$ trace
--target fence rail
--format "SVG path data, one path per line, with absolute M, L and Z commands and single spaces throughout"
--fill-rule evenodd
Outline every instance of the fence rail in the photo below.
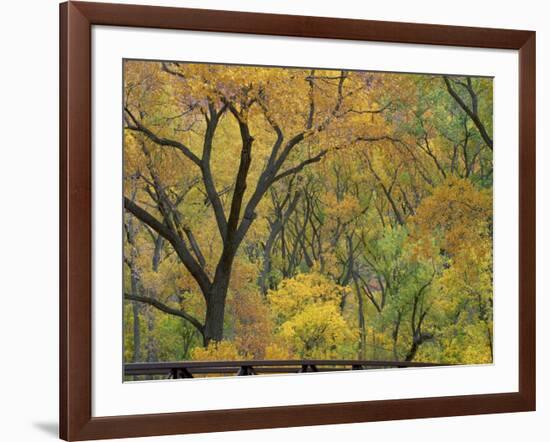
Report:
M 196 361 L 174 362 L 132 363 L 125 364 L 124 369 L 125 376 L 163 376 L 170 379 L 193 378 L 197 376 L 220 375 L 228 375 L 243 376 L 263 374 L 273 374 L 319 372 L 354 370 L 363 370 L 387 368 L 403 368 L 443 366 L 451 364 L 443 364 L 420 362 L 367 360 L 253 360 L 249 361 Z

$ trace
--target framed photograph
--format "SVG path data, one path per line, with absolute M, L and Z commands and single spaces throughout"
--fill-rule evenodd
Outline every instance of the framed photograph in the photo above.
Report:
M 535 410 L 535 32 L 116 4 L 68 2 L 60 5 L 60 270 L 60 438 L 83 440 L 525 411 Z

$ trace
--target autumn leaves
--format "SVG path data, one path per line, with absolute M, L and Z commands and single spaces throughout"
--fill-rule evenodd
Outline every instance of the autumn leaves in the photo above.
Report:
M 127 61 L 125 65 L 125 227 L 133 239 L 125 242 L 127 360 L 272 358 L 277 359 L 342 358 L 417 360 L 440 362 L 486 362 L 492 359 L 492 148 L 489 144 L 492 115 L 492 81 L 487 79 L 340 71 Z

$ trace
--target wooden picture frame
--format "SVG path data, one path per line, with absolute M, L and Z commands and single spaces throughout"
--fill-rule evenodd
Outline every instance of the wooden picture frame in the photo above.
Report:
M 60 5 L 60 437 L 66 440 L 99 439 L 329 424 L 525 411 L 535 410 L 535 80 L 535 32 L 524 31 L 328 18 L 98 3 L 67 2 Z M 519 391 L 506 393 L 273 407 L 105 417 L 92 417 L 92 233 L 91 30 L 93 25 L 120 26 L 318 38 L 519 50 L 519 297 Z

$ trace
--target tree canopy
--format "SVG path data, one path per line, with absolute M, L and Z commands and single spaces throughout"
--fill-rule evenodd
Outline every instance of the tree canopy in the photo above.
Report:
M 124 178 L 125 360 L 130 361 L 205 359 L 264 359 L 347 358 L 413 360 L 453 363 L 484 363 L 492 361 L 492 78 L 288 68 L 282 68 L 126 60 L 124 66 Z

